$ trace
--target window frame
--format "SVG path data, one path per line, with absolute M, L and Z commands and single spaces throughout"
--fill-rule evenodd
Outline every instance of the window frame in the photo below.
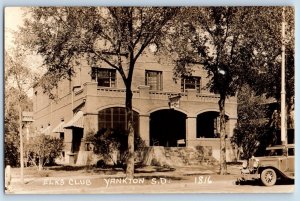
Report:
M 127 128 L 127 119 L 126 108 L 122 107 L 110 107 L 102 110 L 98 111 L 98 129 L 117 129 L 126 130 Z M 139 117 L 139 113 L 135 111 L 133 111 L 133 121 L 135 133 L 138 134 L 139 132 L 140 121 Z
M 107 68 L 93 67 L 92 66 L 91 75 L 91 79 L 95 81 L 96 82 L 98 87 L 115 88 L 117 87 L 117 74 L 116 69 Z M 100 85 L 101 83 L 99 81 L 101 77 L 99 77 L 101 70 L 104 74 L 106 73 L 109 75 L 106 77 L 103 76 L 102 78 L 103 82 L 107 82 L 108 81 L 104 79 L 108 79 L 109 86 L 104 85 Z
M 162 71 L 152 70 L 145 70 L 145 85 L 150 87 L 150 90 L 153 91 L 162 91 L 163 89 L 163 73 Z M 151 84 L 150 86 L 149 80 L 150 76 L 149 75 L 150 73 L 154 73 L 156 74 L 155 79 L 156 77 L 156 83 L 155 81 L 156 87 L 154 88 L 153 89 Z
M 196 91 L 196 93 L 200 93 L 201 91 L 201 76 L 184 76 L 186 77 L 182 77 L 181 80 L 181 90 L 182 92 L 186 92 L 186 90 L 193 89 L 197 90 Z M 194 79 L 194 88 L 187 88 L 187 83 L 186 81 L 191 79 Z M 197 78 L 198 80 L 198 81 L 196 80 Z M 189 83 L 190 85 L 192 84 L 190 83 Z

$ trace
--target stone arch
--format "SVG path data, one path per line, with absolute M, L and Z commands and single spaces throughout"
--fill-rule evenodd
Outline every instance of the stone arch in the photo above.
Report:
M 126 107 L 122 104 L 110 104 L 112 105 L 107 105 L 99 107 L 98 107 L 96 111 L 97 113 L 102 110 L 109 108 L 117 107 L 121 107 L 125 108 Z M 141 114 L 141 111 L 138 109 L 134 107 L 133 108 L 132 107 L 133 111 L 139 113 L 137 114 Z
M 161 110 L 169 110 L 167 109 L 172 110 L 173 110 L 183 113 L 188 116 L 189 116 L 189 113 L 186 111 L 182 109 L 178 108 L 170 109 L 170 108 L 166 106 L 164 107 L 159 107 L 152 109 L 147 112 L 149 115 L 154 112 Z
M 210 112 L 219 112 L 219 109 L 217 108 L 207 108 L 202 110 L 201 110 L 196 113 L 195 116 L 197 116 L 201 114 L 201 113 Z M 225 111 L 225 115 L 229 117 L 230 119 L 232 115 L 231 115 L 227 112 Z

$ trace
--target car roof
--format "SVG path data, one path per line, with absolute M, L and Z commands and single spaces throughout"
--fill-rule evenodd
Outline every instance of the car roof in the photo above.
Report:
M 296 146 L 293 144 L 289 144 L 285 145 L 276 145 L 271 147 L 267 147 L 266 150 L 282 149 L 285 148 L 293 148 Z

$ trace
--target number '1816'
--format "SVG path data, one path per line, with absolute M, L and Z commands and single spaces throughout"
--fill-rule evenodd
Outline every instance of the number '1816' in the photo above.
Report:
M 212 184 L 212 181 L 210 176 L 197 176 L 199 177 L 195 177 L 195 184 Z

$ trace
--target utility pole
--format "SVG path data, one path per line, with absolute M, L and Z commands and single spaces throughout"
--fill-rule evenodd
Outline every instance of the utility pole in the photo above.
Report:
M 282 145 L 288 144 L 287 143 L 287 130 L 286 125 L 287 127 L 286 120 L 286 100 L 285 81 L 285 7 L 283 7 L 282 14 L 282 48 L 281 46 L 282 51 L 282 55 L 281 74 L 281 141 Z
M 20 171 L 21 183 L 24 184 L 24 164 L 23 147 L 23 140 L 22 123 L 22 112 L 21 101 L 19 97 L 19 127 L 20 143 Z M 19 93 L 21 93 L 20 91 Z

